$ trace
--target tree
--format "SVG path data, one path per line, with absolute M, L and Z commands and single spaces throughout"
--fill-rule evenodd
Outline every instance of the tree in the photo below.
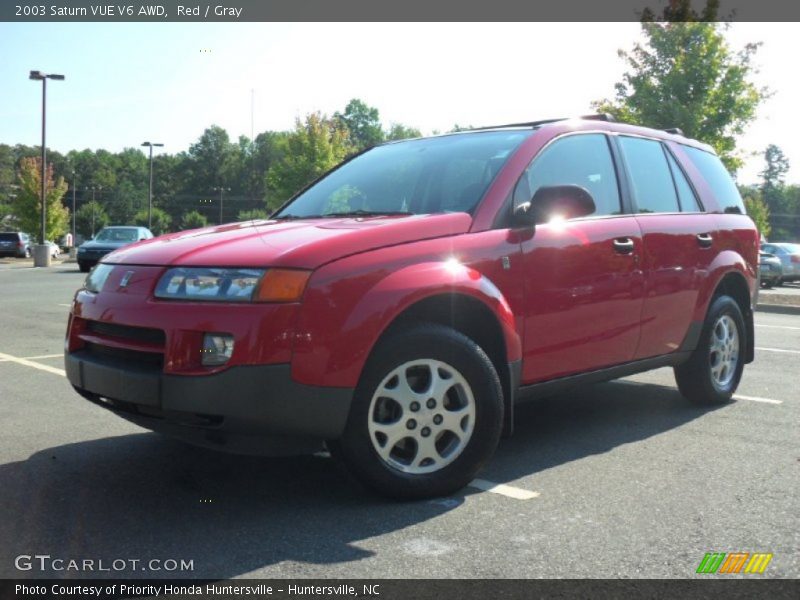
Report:
M 620 121 L 661 129 L 678 127 L 689 137 L 699 139 L 713 146 L 729 169 L 734 171 L 744 162 L 736 153 L 736 138 L 755 117 L 757 107 L 768 94 L 766 89 L 757 88 L 750 80 L 753 69 L 751 62 L 759 44 L 748 44 L 739 52 L 732 52 L 722 33 L 726 26 L 711 20 L 700 22 L 651 22 L 652 12 L 645 12 L 642 26 L 647 41 L 643 44 L 636 43 L 631 52 L 619 51 L 619 56 L 627 62 L 628 70 L 617 84 L 615 98 L 594 102 L 593 107 L 600 112 L 608 113 Z M 707 19 L 716 15 L 716 2 L 709 2 L 704 12 L 699 16 L 691 10 L 690 0 L 673 0 L 665 14 L 665 19 L 689 18 L 693 17 Z
M 360 99 L 352 99 L 346 106 L 344 113 L 334 113 L 334 119 L 339 121 L 348 130 L 350 139 L 355 149 L 359 151 L 380 143 L 384 141 L 384 134 L 381 126 L 378 109 L 369 106 Z
M 261 209 L 251 209 L 253 210 L 240 211 L 237 216 L 237 221 L 259 220 L 263 219 L 267 219 L 269 215 L 268 211 Z
M 39 234 L 41 227 L 41 160 L 37 158 L 25 158 L 21 160 L 18 175 L 19 188 L 16 195 L 12 200 L 12 210 L 17 219 L 22 231 Z M 69 212 L 63 204 L 62 199 L 67 190 L 67 186 L 62 176 L 54 181 L 53 174 L 53 169 L 52 165 L 46 168 L 45 191 L 46 214 L 45 233 L 46 239 L 53 241 L 61 237 L 68 230 Z
M 239 183 L 236 179 L 235 174 L 238 169 L 237 161 L 239 157 L 236 145 L 230 142 L 229 136 L 224 128 L 213 125 L 204 131 L 198 142 L 190 146 L 187 157 L 188 161 L 187 167 L 191 171 L 188 179 L 199 193 L 209 193 L 214 187 L 223 186 L 232 188 L 235 193 L 239 193 Z
M 79 208 L 76 212 L 76 229 L 79 234 L 86 238 L 93 237 L 101 229 L 109 224 L 110 220 L 104 208 L 97 201 L 89 201 Z
M 386 132 L 385 139 L 391 141 L 420 137 L 422 136 L 420 130 L 397 123 L 392 123 L 388 131 Z
M 771 143 L 764 152 L 764 156 L 766 164 L 764 169 L 760 174 L 762 178 L 761 194 L 764 200 L 771 209 L 776 212 L 785 212 L 784 199 L 784 188 L 785 176 L 789 169 L 789 162 L 779 147 Z
M 168 213 L 159 208 L 153 206 L 152 213 L 152 222 L 150 229 L 154 235 L 158 236 L 170 231 L 172 219 Z M 139 226 L 148 227 L 148 210 L 145 209 L 138 212 L 134 217 L 134 223 Z
M 206 227 L 208 223 L 207 218 L 195 209 L 184 214 L 181 220 L 181 229 L 185 230 Z
M 267 193 L 266 204 L 268 210 L 273 210 L 299 190 L 342 161 L 351 149 L 347 131 L 337 119 L 329 119 L 319 113 L 312 113 L 303 121 L 297 120 L 294 131 L 289 134 L 285 141 L 285 149 L 281 158 L 274 163 L 267 174 Z
M 771 231 L 770 220 L 770 212 L 769 208 L 762 198 L 758 195 L 749 195 L 744 197 L 744 201 L 747 213 L 754 221 L 760 234 L 765 238 L 769 236 Z

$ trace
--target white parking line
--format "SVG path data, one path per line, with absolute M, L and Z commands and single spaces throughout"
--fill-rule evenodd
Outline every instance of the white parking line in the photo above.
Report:
M 56 305 L 58 306 L 65 307 L 70 307 L 73 305 L 69 304 L 64 304 L 60 303 Z
M 494 493 L 515 499 L 522 500 L 527 500 L 539 497 L 540 493 L 525 490 L 504 484 L 500 484 L 481 479 L 475 479 L 468 486 L 484 491 Z
M 800 354 L 800 351 L 796 350 L 780 349 L 774 348 L 760 347 L 756 347 L 755 350 L 760 351 L 764 351 L 781 353 Z
M 20 358 L 9 355 L 8 354 L 0 353 L 0 360 L 12 362 L 37 369 L 57 375 L 66 376 L 65 370 L 38 363 L 32 361 L 24 358 Z
M 786 326 L 770 325 L 760 324 L 756 323 L 755 325 L 756 327 L 769 328 L 779 329 L 796 330 L 800 330 L 800 327 Z
M 742 400 L 758 402 L 778 405 L 783 403 L 783 401 L 768 398 L 758 397 L 743 395 L 736 394 L 732 397 L 738 400 Z
M 46 355 L 35 356 L 23 357 L 24 361 L 25 360 L 46 359 L 63 357 L 65 355 L 62 353 L 58 354 Z

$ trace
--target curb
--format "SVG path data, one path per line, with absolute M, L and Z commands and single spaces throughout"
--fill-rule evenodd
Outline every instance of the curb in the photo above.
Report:
M 783 314 L 796 315 L 800 315 L 800 306 L 777 304 L 764 304 L 760 303 L 755 306 L 755 311 L 762 312 Z

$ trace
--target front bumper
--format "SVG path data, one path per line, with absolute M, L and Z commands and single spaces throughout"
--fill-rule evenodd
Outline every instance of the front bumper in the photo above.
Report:
M 353 395 L 353 389 L 310 386 L 291 381 L 289 364 L 234 366 L 220 372 L 206 375 L 177 375 L 98 357 L 78 349 L 65 355 L 65 368 L 68 379 L 79 393 L 93 402 L 138 425 L 194 444 L 240 453 L 272 455 L 312 452 L 320 447 L 322 440 L 337 439 L 344 429 Z

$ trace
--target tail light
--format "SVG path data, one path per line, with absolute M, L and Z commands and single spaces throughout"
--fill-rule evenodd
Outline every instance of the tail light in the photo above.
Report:
M 792 255 L 791 258 L 791 262 L 794 263 L 800 263 L 800 255 Z
M 20 248 L 24 247 L 24 243 L 22 242 L 18 242 L 17 246 Z

